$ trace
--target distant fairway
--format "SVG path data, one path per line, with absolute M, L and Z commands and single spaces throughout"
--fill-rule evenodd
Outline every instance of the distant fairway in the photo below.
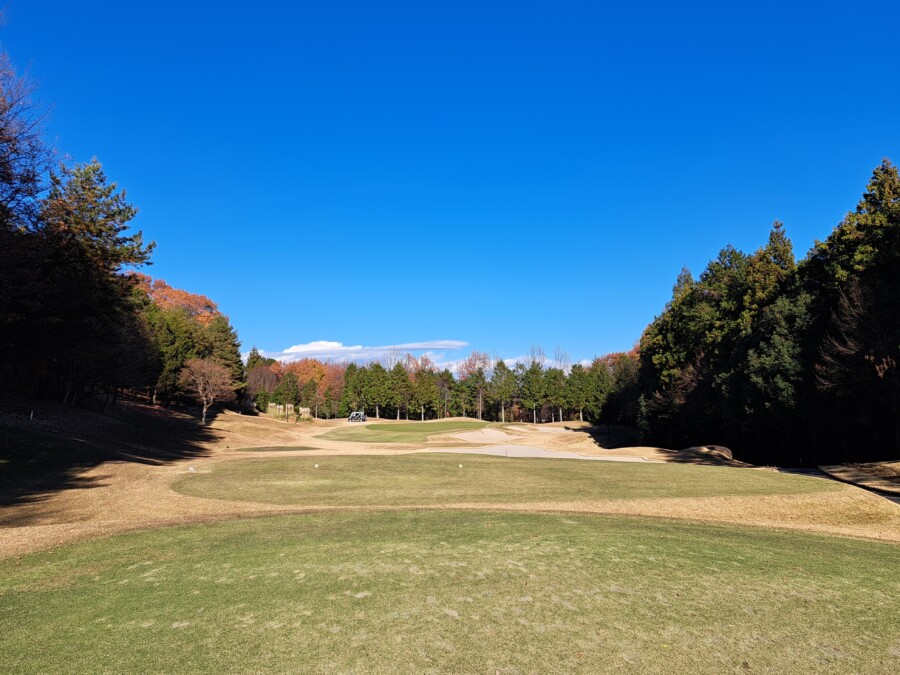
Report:
M 357 426 L 342 427 L 323 434 L 323 438 L 331 440 L 370 443 L 399 443 L 416 444 L 425 443 L 430 435 L 477 430 L 488 426 L 487 422 L 472 420 L 455 420 L 449 421 L 409 422 L 364 424 Z
M 900 662 L 900 548 L 895 545 L 803 534 L 620 517 L 444 511 L 399 511 L 276 517 L 144 531 L 0 562 L 0 669 L 4 672 L 429 672 L 809 672 L 896 672 Z
M 482 455 L 409 454 L 400 456 L 338 456 L 307 458 L 248 459 L 214 465 L 209 473 L 186 474 L 172 486 L 184 494 L 219 499 L 318 506 L 392 506 L 467 503 L 502 503 L 682 497 L 745 496 L 781 494 L 800 494 L 843 489 L 828 481 L 747 469 L 670 464 L 649 464 L 538 459 L 509 459 Z

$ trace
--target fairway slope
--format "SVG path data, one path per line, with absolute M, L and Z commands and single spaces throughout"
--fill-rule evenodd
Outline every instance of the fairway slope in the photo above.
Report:
M 839 538 L 619 517 L 430 511 L 289 516 L 147 531 L 87 543 L 0 564 L 0 668 L 5 672 L 82 673 L 101 669 L 111 672 L 581 672 L 720 673 L 725 672 L 890 673 L 900 665 L 897 546 Z
M 0 672 L 109 672 L 621 672 L 895 672 L 900 656 L 896 627 L 900 624 L 900 507 L 868 492 L 829 480 L 753 469 L 703 465 L 689 456 L 672 463 L 642 461 L 647 449 L 634 449 L 633 462 L 585 461 L 585 454 L 607 459 L 628 449 L 604 450 L 575 430 L 512 432 L 480 422 L 294 425 L 233 415 L 219 417 L 207 455 L 169 463 L 103 462 L 79 474 L 85 489 L 56 491 L 0 511 Z M 470 444 L 435 453 L 453 435 L 497 431 L 489 451 L 538 452 L 554 459 L 455 454 L 481 449 Z M 380 435 L 379 443 L 341 439 L 344 433 Z M 231 445 L 252 438 L 251 448 Z
M 213 465 L 208 472 L 182 475 L 173 485 L 176 491 L 192 497 L 203 497 L 225 503 L 248 502 L 254 509 L 266 505 L 320 510 L 397 508 L 486 509 L 625 514 L 773 527 L 900 541 L 900 508 L 862 490 L 825 480 L 750 469 L 673 464 L 592 462 L 574 460 L 518 459 L 478 455 L 406 454 L 399 456 L 344 456 L 305 458 L 292 457 L 250 459 Z

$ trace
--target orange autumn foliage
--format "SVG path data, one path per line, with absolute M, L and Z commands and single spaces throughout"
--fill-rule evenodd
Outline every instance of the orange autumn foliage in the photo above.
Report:
M 302 386 L 310 380 L 315 380 L 318 389 L 318 387 L 325 375 L 325 365 L 319 361 L 314 359 L 306 358 L 283 365 L 283 372 L 293 372 Z
M 204 326 L 209 325 L 214 318 L 221 315 L 215 302 L 206 296 L 175 288 L 169 285 L 162 279 L 153 280 L 150 276 L 139 273 L 132 273 L 139 285 L 161 309 L 182 308 Z

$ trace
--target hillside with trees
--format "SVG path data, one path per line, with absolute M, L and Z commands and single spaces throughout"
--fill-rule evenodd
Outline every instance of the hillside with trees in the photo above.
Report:
M 42 136 L 42 113 L 30 102 L 34 91 L 27 81 L 17 76 L 4 55 L 0 59 L 0 394 L 54 400 L 73 408 L 89 401 L 105 410 L 123 393 L 165 403 L 202 396 L 185 384 L 186 366 L 193 360 L 206 361 L 227 371 L 230 400 L 242 395 L 245 384 L 237 334 L 210 299 L 173 288 L 161 280 L 154 281 L 135 270 L 150 263 L 154 245 L 129 227 L 137 211 L 117 184 L 109 180 L 97 158 L 85 163 L 55 164 L 54 155 Z
M 726 444 L 747 461 L 782 464 L 816 464 L 898 457 L 900 446 L 900 179 L 896 167 L 886 159 L 874 172 L 857 207 L 798 263 L 782 223 L 775 222 L 766 244 L 751 255 L 727 246 L 696 280 L 686 269 L 677 277 L 671 301 L 646 330 L 640 341 L 640 382 L 629 398 L 638 406 L 637 422 L 648 440 L 674 446 L 704 442 Z

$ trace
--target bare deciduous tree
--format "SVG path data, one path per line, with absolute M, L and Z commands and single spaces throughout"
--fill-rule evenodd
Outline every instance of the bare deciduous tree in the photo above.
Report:
M 27 78 L 17 76 L 6 53 L 0 53 L 0 221 L 0 225 L 27 224 L 36 212 L 36 200 L 43 188 L 43 180 L 52 162 L 52 151 L 43 143 L 42 126 L 46 112 L 33 103 L 34 86 Z
M 211 360 L 194 358 L 187 361 L 181 372 L 180 379 L 181 385 L 190 390 L 192 395 L 202 404 L 202 423 L 206 424 L 206 413 L 210 406 L 219 401 L 229 401 L 235 397 L 231 375 L 225 367 Z
M 895 299 L 880 298 L 874 289 L 862 287 L 855 279 L 840 291 L 837 306 L 832 318 L 832 330 L 826 337 L 820 353 L 822 363 L 817 370 L 817 383 L 822 390 L 831 390 L 852 385 L 882 381 L 892 383 L 894 387 L 900 388 L 898 337 L 898 304 Z
M 554 351 L 554 359 L 556 366 L 568 375 L 571 369 L 572 362 L 568 353 L 564 348 L 557 346 Z
M 388 371 L 390 371 L 399 363 L 404 362 L 404 357 L 399 347 L 391 346 L 382 356 L 380 360 L 381 365 Z
M 278 383 L 278 376 L 273 370 L 271 366 L 260 365 L 251 368 L 247 371 L 248 393 L 251 398 L 254 398 L 258 392 L 263 391 L 270 393 L 274 391 Z

